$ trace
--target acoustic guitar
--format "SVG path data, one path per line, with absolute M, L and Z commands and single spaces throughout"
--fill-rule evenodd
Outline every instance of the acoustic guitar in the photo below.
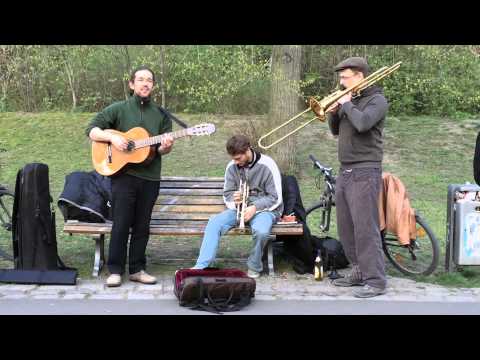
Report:
M 148 163 L 152 161 L 156 155 L 156 145 L 161 143 L 162 139 L 169 133 L 174 139 L 182 138 L 188 136 L 197 136 L 210 135 L 215 132 L 215 124 L 204 123 L 193 127 L 173 132 L 151 137 L 147 130 L 141 127 L 135 127 L 124 133 L 113 129 L 106 129 L 105 131 L 123 136 L 128 142 L 128 148 L 124 151 L 117 150 L 110 142 L 104 142 L 92 141 L 92 160 L 95 170 L 102 175 L 107 176 L 113 175 L 119 171 L 126 165 L 130 163 Z

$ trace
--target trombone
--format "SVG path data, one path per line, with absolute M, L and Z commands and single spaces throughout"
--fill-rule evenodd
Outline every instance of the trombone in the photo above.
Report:
M 402 62 L 398 62 L 390 67 L 385 66 L 381 68 L 352 86 L 343 90 L 338 90 L 318 101 L 313 96 L 308 99 L 309 107 L 305 110 L 298 114 L 259 138 L 258 145 L 262 149 L 267 150 L 303 128 L 312 122 L 317 119 L 323 122 L 326 120 L 326 114 L 335 108 L 337 101 L 342 97 L 350 92 L 358 94 L 365 89 L 387 76 L 399 68 Z M 315 117 L 305 122 L 279 139 L 270 144 L 266 145 L 262 144 L 262 141 L 276 132 L 309 111 L 313 111 L 315 113 Z
M 242 181 L 242 178 L 240 181 L 239 191 L 241 194 L 242 202 L 236 205 L 237 207 L 236 222 L 239 230 L 245 231 L 245 211 L 246 211 L 249 192 L 249 187 L 246 181 Z

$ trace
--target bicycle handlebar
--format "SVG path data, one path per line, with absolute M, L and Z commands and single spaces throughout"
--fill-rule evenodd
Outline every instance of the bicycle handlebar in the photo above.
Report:
M 328 168 L 323 165 L 311 154 L 310 153 L 309 157 L 314 164 L 314 167 L 318 168 L 325 176 L 327 181 L 333 184 L 336 182 L 335 176 L 333 176 L 332 172 L 332 168 Z
M 310 153 L 309 157 L 316 167 L 323 172 L 332 170 L 330 169 L 332 168 L 328 168 L 324 166 L 311 154 Z

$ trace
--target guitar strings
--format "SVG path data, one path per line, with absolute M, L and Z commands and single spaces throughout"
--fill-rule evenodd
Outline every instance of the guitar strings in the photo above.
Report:
M 166 136 L 166 134 L 163 134 L 145 139 L 138 140 L 134 141 L 135 145 L 135 149 L 141 148 L 154 145 L 160 143 L 162 139 Z M 174 139 L 187 135 L 187 129 L 183 130 L 181 130 L 170 133 Z

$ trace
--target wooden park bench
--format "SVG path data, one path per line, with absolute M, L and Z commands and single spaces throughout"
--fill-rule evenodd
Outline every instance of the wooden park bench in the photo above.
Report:
M 203 235 L 209 217 L 226 209 L 223 200 L 224 177 L 174 177 L 164 176 L 161 181 L 159 194 L 152 215 L 150 226 L 150 235 L 176 236 Z M 95 257 L 92 276 L 97 277 L 105 262 L 104 251 L 104 237 L 111 232 L 111 223 L 90 223 L 74 221 L 67 221 L 64 225 L 63 231 L 72 234 L 87 234 L 92 236 L 95 241 Z M 301 224 L 289 224 L 287 225 L 273 225 L 271 233 L 273 241 L 275 235 L 300 235 L 304 232 Z M 272 241 L 269 241 L 267 247 L 267 259 L 269 274 L 274 275 Z M 240 235 L 251 234 L 250 228 L 245 233 L 236 228 L 233 228 L 226 235 Z

